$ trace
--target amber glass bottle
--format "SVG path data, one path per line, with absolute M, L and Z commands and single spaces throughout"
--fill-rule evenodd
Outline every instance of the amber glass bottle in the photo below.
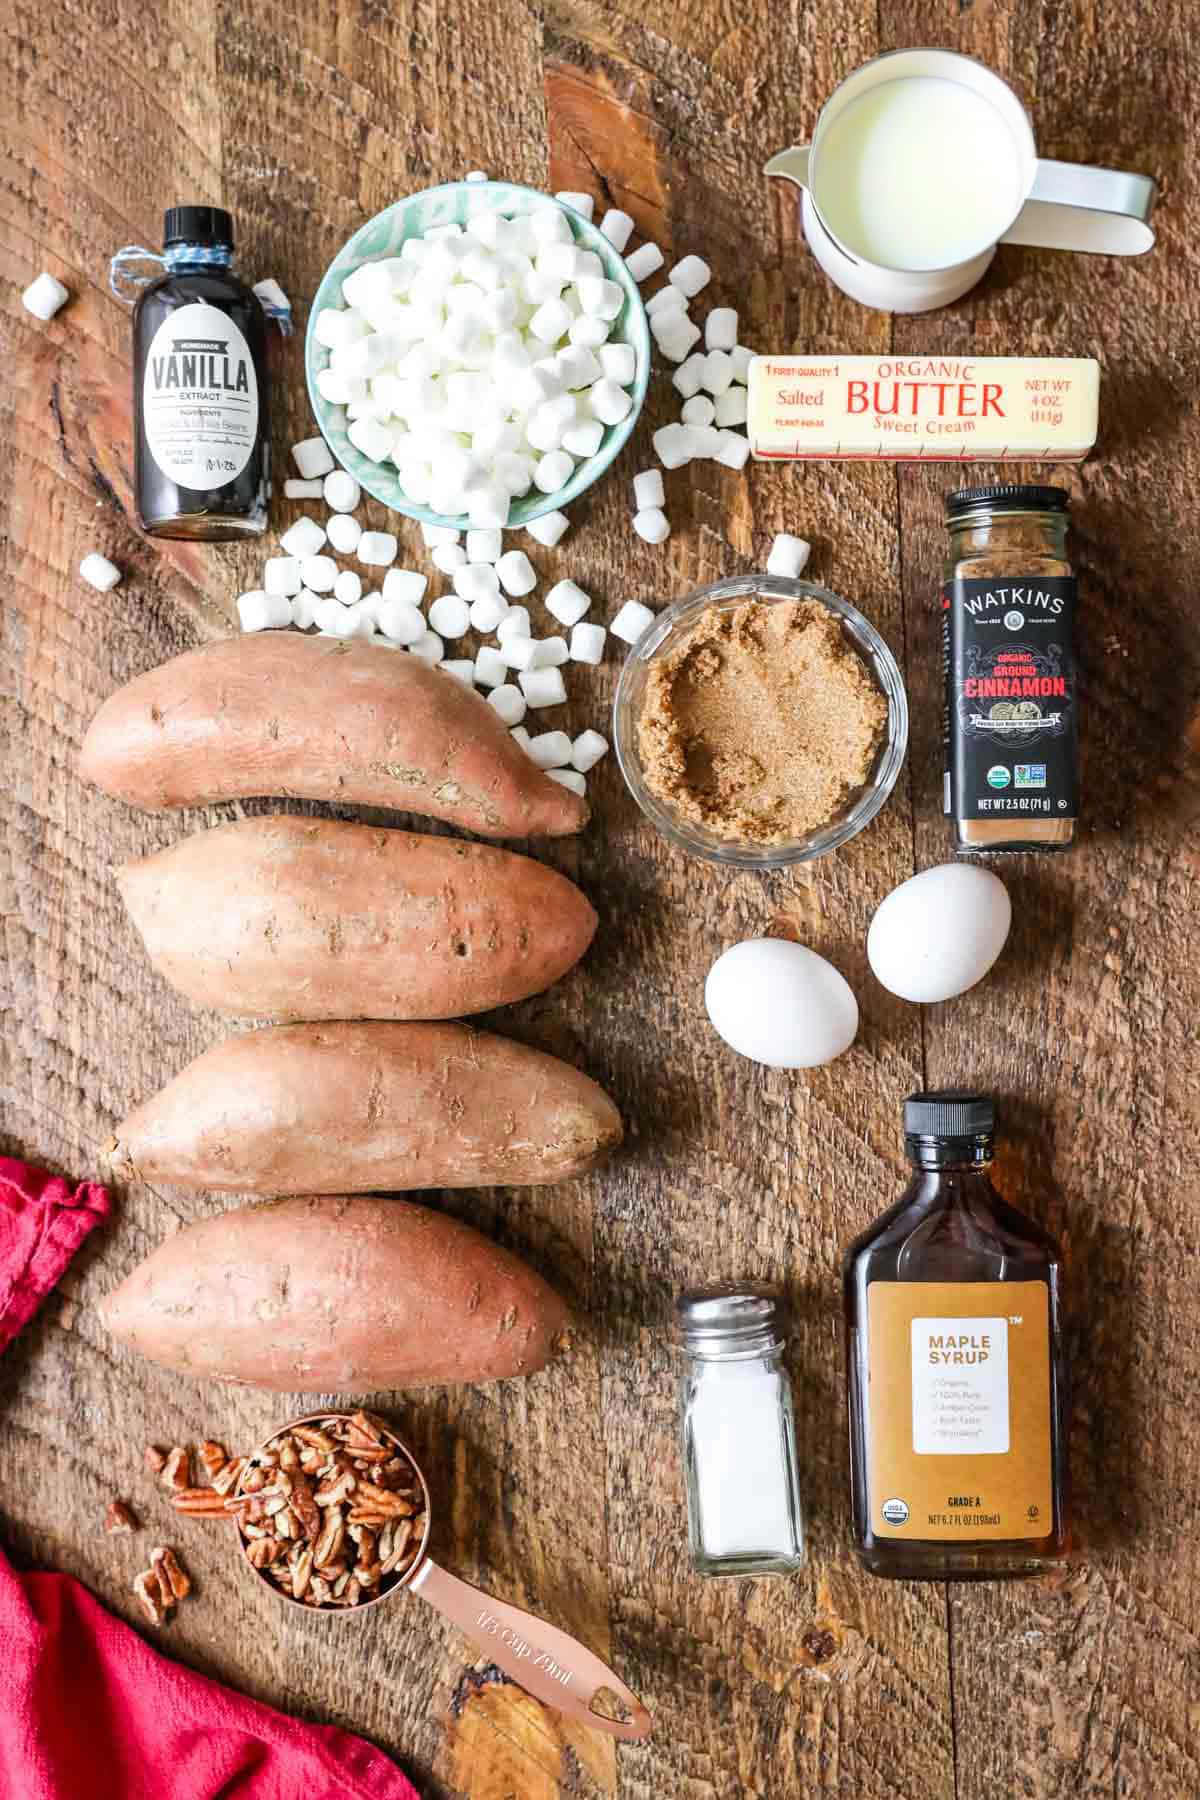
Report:
M 160 537 L 218 541 L 262 534 L 267 522 L 269 484 L 265 316 L 257 296 L 231 272 L 233 233 L 230 215 L 221 208 L 195 205 L 170 208 L 165 215 L 164 252 L 168 272 L 142 290 L 133 315 L 133 362 L 136 498 L 139 517 L 147 533 Z
M 1061 1557 L 1066 1549 L 1068 1496 L 1061 1253 L 1053 1238 L 1003 1200 L 990 1181 L 996 1110 L 987 1096 L 953 1090 L 913 1095 L 905 1104 L 906 1149 L 916 1172 L 898 1202 L 851 1245 L 844 1266 L 853 1521 L 856 1548 L 864 1566 L 876 1575 L 909 1578 L 995 1577 L 1033 1573 Z

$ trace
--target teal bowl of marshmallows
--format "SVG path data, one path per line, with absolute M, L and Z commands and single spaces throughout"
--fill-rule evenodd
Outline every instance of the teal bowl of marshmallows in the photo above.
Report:
M 539 191 L 505 182 L 475 180 L 445 184 L 398 201 L 368 221 L 345 244 L 324 275 L 310 310 L 305 347 L 306 380 L 314 417 L 335 458 L 377 501 L 431 527 L 520 526 L 574 503 L 608 468 L 632 434 L 644 402 L 651 367 L 650 333 L 641 294 L 620 253 L 582 214 Z

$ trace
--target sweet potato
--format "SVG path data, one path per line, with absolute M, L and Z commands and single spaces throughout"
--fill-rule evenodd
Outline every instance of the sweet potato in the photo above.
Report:
M 284 815 L 241 820 L 194 835 L 118 871 L 119 887 L 152 961 L 166 979 L 195 1002 L 238 1016 L 284 1019 L 373 1018 L 453 1018 L 521 999 L 550 986 L 580 958 L 593 936 L 597 915 L 570 880 L 532 860 L 492 846 L 355 824 Z
M 566 834 L 580 829 L 589 816 L 585 801 L 549 778 L 529 759 L 482 696 L 416 658 L 377 646 L 278 631 L 212 641 L 134 679 L 105 701 L 85 737 L 80 763 L 84 778 L 132 806 L 155 810 L 257 796 L 295 797 L 401 809 L 439 818 L 480 834 L 507 837 Z
M 551 1288 L 519 1259 L 455 1219 L 398 1199 L 336 1196 L 281 1199 L 204 1219 L 169 1238 L 99 1304 L 107 1329 L 150 1359 L 193 1375 L 290 1392 L 342 1392 L 488 1380 L 536 1372 L 564 1343 L 569 1311 Z
M 621 1117 L 603 1090 L 577 1070 L 538 1050 L 463 1025 L 340 1022 L 272 1027 L 230 1038 L 205 1052 L 121 1124 L 107 1152 L 117 1176 L 221 1191 L 276 1195 L 552 1183 L 585 1173 L 622 1139 Z

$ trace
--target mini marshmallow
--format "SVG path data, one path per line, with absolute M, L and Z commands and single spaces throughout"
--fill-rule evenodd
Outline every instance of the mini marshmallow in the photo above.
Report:
M 443 595 L 433 602 L 428 611 L 429 626 L 442 638 L 456 640 L 467 633 L 470 623 L 469 606 L 458 594 Z
M 472 170 L 467 172 L 463 179 L 467 182 L 474 183 L 486 182 L 489 178 L 486 172 L 481 170 Z
M 684 465 L 692 459 L 694 452 L 690 428 L 680 424 L 668 424 L 653 434 L 652 443 L 656 454 L 666 469 L 673 469 Z
M 79 566 L 79 575 L 87 583 L 100 592 L 109 592 L 121 581 L 121 571 L 115 564 L 99 553 L 93 552 L 84 557 Z
M 240 624 L 243 632 L 255 632 L 267 629 L 280 629 L 292 623 L 291 607 L 288 598 L 259 590 L 244 593 L 238 597 L 236 604 Z
M 734 366 L 734 380 L 744 386 L 748 383 L 749 368 L 754 356 L 753 352 L 740 344 L 735 346 L 730 353 Z
M 672 378 L 673 385 L 684 399 L 689 399 L 698 394 L 702 384 L 706 357 L 701 353 L 692 353 L 679 367 Z
M 464 563 L 454 570 L 453 577 L 454 594 L 469 605 L 478 598 L 498 595 L 499 581 L 495 566 L 489 563 Z
M 651 609 L 639 602 L 631 600 L 624 603 L 611 623 L 609 629 L 613 635 L 630 645 L 635 645 L 654 621 L 655 616 Z
M 347 428 L 347 436 L 351 444 L 372 462 L 383 462 L 391 453 L 393 432 L 379 419 L 368 417 L 361 417 L 352 421 Z
M 667 285 L 654 294 L 645 304 L 646 315 L 651 320 L 672 313 L 687 314 L 687 301 L 679 289 L 671 285 Z
M 709 426 L 715 421 L 715 407 L 713 401 L 706 394 L 697 394 L 685 402 L 681 410 L 681 419 L 685 424 L 693 426 Z
M 733 430 L 723 429 L 719 434 L 720 441 L 714 460 L 727 467 L 737 470 L 743 469 L 749 457 L 750 451 L 749 439 Z
M 341 638 L 349 638 L 357 635 L 358 627 L 356 619 L 352 612 L 334 599 L 328 598 L 319 601 L 314 609 L 314 622 L 323 635 Z
M 416 605 L 406 599 L 389 597 L 385 592 L 377 610 L 378 627 L 386 636 L 402 646 L 410 646 L 420 641 L 426 630 L 425 620 Z
M 326 541 L 326 531 L 313 519 L 307 516 L 296 520 L 280 538 L 280 547 L 287 555 L 302 558 L 316 555 Z
M 691 439 L 692 447 L 692 455 L 694 459 L 714 459 L 720 447 L 721 433 L 713 426 L 694 426 L 690 425 L 685 427 Z
M 314 337 L 318 343 L 332 350 L 352 341 L 359 336 L 365 335 L 368 328 L 365 321 L 357 310 L 349 308 L 324 307 L 317 316 L 313 329 Z
M 633 529 L 642 538 L 650 544 L 660 544 L 670 535 L 670 526 L 665 514 L 660 508 L 639 510 L 633 517 Z
M 663 253 L 655 243 L 647 242 L 625 258 L 626 266 L 634 280 L 640 283 L 661 268 L 665 260 Z
M 363 639 L 370 639 L 374 637 L 377 615 L 377 595 L 369 595 L 345 608 L 344 613 L 351 626 L 350 636 Z
M 537 309 L 529 320 L 528 331 L 541 342 L 549 345 L 556 344 L 567 332 L 572 321 L 572 313 L 557 296 L 545 300 Z
M 500 556 L 495 565 L 498 578 L 505 593 L 517 597 L 530 593 L 537 584 L 537 575 L 526 554 L 520 550 L 512 550 Z
M 605 377 L 623 386 L 627 386 L 633 382 L 636 372 L 636 352 L 632 344 L 617 343 L 603 345 L 597 353 L 601 371 Z
M 321 498 L 323 491 L 323 483 L 320 479 L 306 480 L 291 478 L 286 478 L 284 484 L 284 493 L 286 498 L 292 499 Z
M 469 491 L 466 497 L 468 501 L 467 514 L 471 526 L 477 529 L 502 528 L 507 524 L 511 500 L 509 493 L 496 481 L 482 483 Z
M 732 352 L 737 343 L 738 315 L 735 309 L 720 307 L 711 309 L 705 320 L 705 349 Z
M 487 701 L 507 725 L 513 726 L 519 725 L 527 711 L 527 702 L 519 688 L 512 684 L 506 682 L 495 686 L 487 696 Z
M 714 410 L 715 422 L 722 429 L 746 423 L 748 398 L 746 390 L 740 387 L 731 387 L 716 398 Z
M 574 243 L 563 242 L 547 245 L 539 251 L 535 264 L 537 273 L 556 279 L 560 287 L 572 282 L 581 271 L 580 261 L 583 254 Z
M 360 537 L 357 549 L 358 560 L 366 564 L 376 566 L 387 566 L 395 561 L 398 546 L 396 536 L 390 533 L 377 531 L 364 531 Z
M 509 735 L 527 752 L 531 740 L 529 732 L 522 726 L 517 726 L 510 729 Z
M 578 191 L 563 191 L 555 194 L 554 198 L 562 204 L 581 214 L 588 222 L 592 221 L 594 213 L 594 200 L 592 195 Z
M 307 480 L 322 477 L 331 471 L 335 465 L 332 453 L 323 437 L 315 437 L 293 444 L 291 453 L 300 476 Z
M 727 391 L 733 380 L 733 367 L 732 358 L 724 351 L 718 349 L 708 351 L 704 359 L 705 366 L 702 378 L 702 385 L 712 396 L 718 396 Z
M 564 393 L 551 400 L 543 402 L 527 417 L 525 434 L 529 444 L 539 451 L 548 453 L 561 447 L 564 435 L 576 417 L 575 399 L 570 394 Z
M 69 291 L 58 279 L 48 272 L 43 271 L 21 294 L 22 304 L 28 312 L 42 322 L 49 322 L 67 301 L 70 297 Z
M 593 416 L 607 425 L 616 425 L 627 416 L 633 404 L 631 396 L 626 389 L 613 380 L 604 377 L 590 388 L 589 401 Z
M 434 547 L 431 553 L 431 561 L 443 573 L 451 575 L 468 560 L 463 546 L 456 541 L 452 543 L 440 544 Z
M 539 710 L 561 704 L 566 701 L 566 690 L 561 669 L 556 667 L 530 669 L 519 674 L 518 681 L 527 704 L 531 709 Z
M 361 498 L 361 488 L 356 479 L 345 470 L 338 469 L 331 472 L 324 480 L 324 498 L 329 507 L 336 512 L 348 513 L 353 512 L 358 505 Z
M 607 740 L 599 733 L 589 728 L 578 735 L 572 745 L 570 760 L 572 767 L 581 774 L 586 774 L 607 754 L 609 747 Z
M 573 581 L 568 579 L 556 583 L 546 595 L 544 603 L 548 612 L 567 628 L 571 627 L 587 613 L 592 603 L 590 596 Z
M 792 579 L 799 578 L 808 560 L 811 547 L 807 541 L 787 533 L 780 533 L 775 536 L 766 563 L 766 573 Z
M 563 636 L 556 634 L 540 640 L 537 647 L 537 654 L 532 667 L 537 668 L 551 668 L 561 666 L 569 660 L 569 648 L 566 640 Z
M 502 553 L 502 532 L 494 528 L 487 529 L 471 529 L 467 531 L 465 545 L 468 563 L 497 563 Z
M 555 242 L 572 242 L 573 236 L 569 222 L 564 212 L 557 206 L 547 203 L 538 206 L 526 216 L 531 237 L 540 247 Z
M 665 502 L 665 489 L 661 473 L 656 469 L 650 469 L 641 472 L 634 477 L 633 484 L 635 507 L 636 511 L 663 506 Z
M 362 595 L 362 579 L 355 570 L 343 570 L 338 573 L 334 581 L 332 590 L 335 598 L 346 606 L 358 601 Z
M 565 430 L 562 437 L 561 448 L 573 456 L 585 460 L 596 454 L 603 440 L 605 426 L 599 418 L 577 420 Z
M 338 574 L 337 564 L 332 558 L 322 555 L 311 555 L 300 559 L 300 575 L 302 584 L 314 592 L 323 594 L 332 590 Z
M 569 660 L 597 666 L 602 660 L 607 633 L 605 626 L 581 621 L 574 626 L 569 643 Z
M 473 689 L 475 684 L 474 659 L 454 659 L 443 661 L 440 666 L 443 673 L 448 674 L 461 682 L 466 686 Z
M 570 344 L 556 352 L 555 365 L 566 389 L 572 391 L 587 387 L 604 374 L 603 357 L 588 347 Z
M 293 557 L 274 557 L 266 560 L 263 570 L 263 587 L 267 594 L 290 596 L 299 592 L 303 584 L 299 560 Z
M 470 622 L 473 629 L 484 634 L 496 631 L 508 609 L 507 603 L 501 594 L 482 594 L 470 603 Z
M 623 252 L 634 230 L 634 221 L 630 215 L 619 209 L 613 208 L 606 212 L 600 222 L 599 230 L 618 253 Z
M 508 664 L 499 651 L 490 646 L 483 646 L 477 653 L 474 665 L 474 679 L 477 684 L 486 688 L 494 688 L 507 682 Z
M 542 493 L 551 494 L 557 492 L 569 481 L 574 471 L 574 459 L 566 451 L 559 449 L 548 452 L 540 459 L 534 470 L 534 483 Z
M 502 644 L 512 637 L 529 637 L 531 623 L 528 609 L 520 605 L 514 605 L 509 608 L 496 629 L 496 635 Z
M 369 390 L 365 379 L 347 377 L 329 368 L 317 372 L 315 379 L 318 390 L 324 398 L 334 405 L 356 406 L 368 400 Z
M 327 539 L 332 549 L 343 555 L 353 555 L 357 549 L 362 535 L 362 527 L 359 521 L 348 513 L 334 513 L 328 520 L 326 526 Z
M 620 313 L 624 300 L 623 292 L 619 284 L 604 277 L 590 275 L 581 277 L 575 282 L 575 289 L 584 313 L 610 322 Z
M 559 543 L 569 528 L 569 519 L 565 513 L 555 510 L 544 514 L 526 524 L 525 528 L 529 535 L 544 547 L 553 548 Z
M 544 770 L 562 768 L 570 763 L 573 746 L 571 737 L 560 729 L 542 733 L 532 737 L 527 747 L 527 752 L 536 765 Z
M 420 637 L 409 646 L 409 653 L 431 666 L 441 663 L 444 657 L 444 646 L 440 636 L 430 630 L 425 630 Z
M 393 567 L 388 570 L 382 585 L 382 596 L 386 601 L 400 600 L 419 608 L 427 589 L 428 579 L 423 572 Z
M 556 768 L 545 771 L 547 778 L 569 789 L 582 797 L 586 795 L 586 781 L 582 774 L 573 769 Z
M 711 270 L 708 264 L 698 256 L 688 255 L 675 264 L 669 272 L 669 281 L 687 298 L 693 298 L 707 286 L 711 278 Z
M 609 337 L 610 323 L 595 316 L 584 314 L 573 320 L 568 332 L 569 341 L 571 345 L 595 350 L 604 344 Z
M 545 661 L 542 649 L 542 640 L 535 640 L 527 635 L 513 635 L 499 639 L 499 651 L 510 668 L 520 671 L 527 671 L 543 666 Z
M 427 524 L 423 523 L 420 528 L 423 541 L 426 547 L 432 550 L 441 545 L 458 544 L 460 537 L 460 532 L 454 528 Z
M 682 363 L 701 336 L 699 327 L 686 318 L 670 316 L 659 330 L 652 324 L 652 331 L 661 354 L 672 362 Z
M 309 630 L 316 622 L 317 609 L 322 603 L 319 597 L 302 588 L 299 594 L 292 596 L 290 600 L 291 622 L 298 630 Z

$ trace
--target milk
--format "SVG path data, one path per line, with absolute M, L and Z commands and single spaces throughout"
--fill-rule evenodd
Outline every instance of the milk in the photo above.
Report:
M 830 119 L 815 146 L 813 196 L 825 225 L 850 253 L 888 268 L 918 271 L 944 268 L 973 258 L 1002 235 L 1021 207 L 1024 196 L 1020 151 L 1009 124 L 987 97 L 957 81 L 928 75 L 882 82 L 861 94 Z

